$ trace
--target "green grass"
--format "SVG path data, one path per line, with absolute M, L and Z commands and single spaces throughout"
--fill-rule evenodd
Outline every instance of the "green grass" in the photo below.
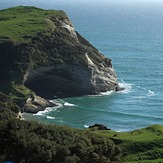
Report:
M 98 134 L 102 136 L 106 136 L 113 139 L 118 146 L 122 149 L 122 162 L 127 162 L 134 163 L 132 162 L 138 163 L 140 162 L 141 163 L 151 162 L 156 163 L 163 162 L 163 125 L 154 125 L 149 127 L 129 132 L 125 132 L 105 131 L 94 131 Z
M 23 85 L 15 85 L 13 84 L 12 88 L 12 92 L 10 94 L 11 99 L 15 102 L 15 103 L 20 104 L 23 102 L 24 102 L 30 97 L 34 97 L 35 93 Z
M 21 7 L 16 7 L 3 10 L 0 11 L 0 42 L 4 41 L 2 40 L 10 39 L 14 42 L 27 42 L 31 40 L 29 39 L 38 33 L 38 32 L 45 31 L 52 28 L 55 30 L 55 26 L 54 23 L 48 18 L 55 16 L 59 16 L 63 15 L 63 11 L 45 10 L 34 7 L 20 6 Z

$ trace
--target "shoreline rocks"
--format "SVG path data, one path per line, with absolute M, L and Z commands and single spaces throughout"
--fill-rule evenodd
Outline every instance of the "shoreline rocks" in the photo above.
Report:
M 76 31 L 68 17 L 64 12 L 60 11 L 45 10 L 34 7 L 22 6 L 3 10 L 1 13 L 2 17 L 7 12 L 14 13 L 17 21 L 14 22 L 14 27 L 20 27 L 20 24 L 17 22 L 21 17 L 22 12 L 25 20 L 23 26 L 26 30 L 17 38 L 13 39 L 14 35 L 10 38 L 13 29 L 15 34 L 17 29 L 18 28 L 11 28 L 10 31 L 6 31 L 8 40 L 0 39 L 0 48 L 2 52 L 0 58 L 1 68 L 0 75 L 2 80 L 0 80 L 0 86 L 3 85 L 0 91 L 12 96 L 16 101 L 17 104 L 24 105 L 22 111 L 34 113 L 38 111 L 43 110 L 48 106 L 55 106 L 45 99 L 52 99 L 55 95 L 60 98 L 76 96 L 91 95 L 100 94 L 100 92 L 113 91 L 118 91 L 124 89 L 119 87 L 116 74 L 110 59 L 100 52 Z M 35 29 L 40 29 L 40 25 L 42 30 L 35 30 L 35 33 L 29 35 L 30 27 L 26 29 L 26 25 L 33 27 L 33 23 L 29 24 L 29 20 L 32 21 L 36 20 L 34 25 Z M 34 13 L 38 13 L 43 20 L 42 25 L 37 22 L 37 17 Z M 7 20 L 7 21 L 11 22 L 12 18 Z M 31 94 L 36 97 L 31 98 Z
M 28 98 L 26 101 L 26 102 L 23 106 L 22 110 L 24 111 L 22 112 L 30 113 L 34 114 L 40 111 L 44 111 L 47 107 L 55 107 L 58 105 L 54 103 L 53 103 L 48 100 L 45 99 L 38 96 L 34 96 L 33 100 L 32 98 Z
M 89 129 L 102 130 L 110 130 L 112 129 L 108 128 L 105 126 L 101 124 L 95 124 L 93 125 L 88 127 Z

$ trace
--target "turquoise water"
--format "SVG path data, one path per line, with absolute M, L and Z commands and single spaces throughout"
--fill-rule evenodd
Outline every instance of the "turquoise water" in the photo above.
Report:
M 97 123 L 101 123 L 114 130 L 121 131 L 127 131 L 148 126 L 152 124 L 163 124 L 163 41 L 163 3 L 159 2 L 157 3 L 146 1 L 135 1 L 135 3 L 127 3 L 106 2 L 100 3 L 96 0 L 92 5 L 88 2 L 79 3 L 75 3 L 71 0 L 69 4 L 68 2 L 62 3 L 49 1 L 46 5 L 33 3 L 32 5 L 36 5 L 40 7 L 56 9 L 62 9 L 66 11 L 74 25 L 77 31 L 78 31 L 105 55 L 112 59 L 112 62 L 118 77 L 119 83 L 127 89 L 121 92 L 108 92 L 100 96 L 87 96 L 63 99 L 56 102 L 64 104 L 67 106 L 56 108 L 47 108 L 47 110 L 34 115 L 26 115 L 29 119 L 33 119 L 47 123 L 54 123 L 71 126 L 78 128 L 82 128 Z

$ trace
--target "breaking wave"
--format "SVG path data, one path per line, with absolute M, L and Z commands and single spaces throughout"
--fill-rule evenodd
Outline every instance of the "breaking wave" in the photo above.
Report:
M 50 116 L 45 117 L 48 119 L 55 119 L 57 118 Z
M 131 92 L 132 88 L 133 85 L 134 87 L 134 84 L 128 83 L 127 83 L 122 80 L 123 81 L 119 83 L 119 86 L 122 88 L 124 88 L 124 90 L 118 92 L 122 93 L 125 93 L 126 94 Z
M 57 110 L 55 109 L 57 108 L 47 107 L 44 111 L 40 111 L 34 115 L 41 116 L 49 112 Z
M 62 105 L 64 106 L 68 106 L 66 107 L 71 106 L 75 106 L 77 105 L 70 103 L 66 102 Z

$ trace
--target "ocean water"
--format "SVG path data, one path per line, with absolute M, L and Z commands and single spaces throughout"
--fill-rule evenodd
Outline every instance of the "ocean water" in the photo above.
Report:
M 124 91 L 118 92 L 105 92 L 98 96 L 87 96 L 59 99 L 57 101 L 61 106 L 57 108 L 48 108 L 44 111 L 33 115 L 27 114 L 23 115 L 28 119 L 31 119 L 46 123 L 65 125 L 72 126 L 78 128 L 83 128 L 98 123 L 108 126 L 107 127 L 117 131 L 129 131 L 155 124 L 163 124 L 163 9 L 162 11 L 163 3 L 160 1 L 149 1 L 145 0 L 139 1 L 115 1 L 95 1 L 91 3 L 83 1 L 78 3 L 71 0 L 69 3 L 64 1 L 56 2 L 49 1 L 46 5 L 35 3 L 30 4 L 49 9 L 63 9 L 69 16 L 76 29 L 100 51 L 108 57 L 112 59 L 112 63 L 117 74 L 120 85 L 126 88 Z M 3 7 L 8 7 L 9 4 L 3 4 Z

